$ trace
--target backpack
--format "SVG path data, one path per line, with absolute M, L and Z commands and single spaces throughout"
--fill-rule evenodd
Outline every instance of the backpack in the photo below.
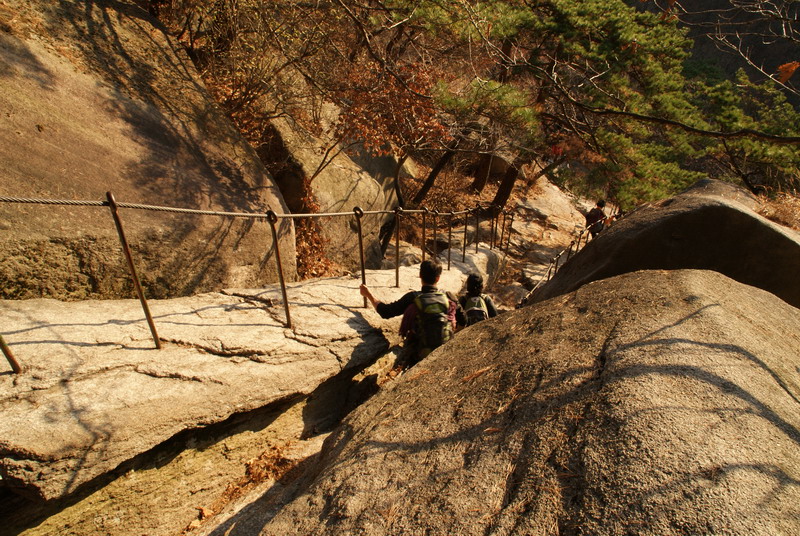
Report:
M 413 301 L 417 309 L 415 334 L 417 338 L 419 358 L 424 358 L 435 349 L 452 338 L 453 332 L 452 325 L 447 315 L 450 308 L 450 300 L 443 291 L 419 293 Z
M 464 310 L 466 318 L 466 327 L 488 318 L 488 309 L 483 295 L 477 296 L 467 296 L 464 305 Z
M 598 233 L 603 230 L 604 225 L 605 215 L 603 211 L 595 207 L 591 210 L 585 215 L 586 225 L 590 230 L 593 235 Z

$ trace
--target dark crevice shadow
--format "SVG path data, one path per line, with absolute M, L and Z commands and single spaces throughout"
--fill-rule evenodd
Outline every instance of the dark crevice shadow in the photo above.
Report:
M 390 348 L 387 341 L 385 350 L 366 362 L 352 367 L 346 367 L 343 371 L 319 385 L 308 397 L 303 410 L 304 429 L 301 439 L 308 439 L 316 435 L 337 430 L 344 418 L 355 409 L 379 392 L 377 376 L 373 374 L 363 377 L 358 377 Z M 285 495 L 297 492 L 308 477 L 319 469 L 318 455 L 314 455 L 300 463 L 291 471 L 278 480 L 255 500 L 246 506 L 211 532 L 209 536 L 240 536 L 253 534 L 252 516 L 271 519 L 277 512 L 279 507 L 285 500 Z M 360 332 L 370 325 L 359 311 L 354 310 L 354 317 L 348 320 L 347 324 Z M 354 356 L 359 352 L 360 345 L 353 351 Z M 374 345 L 364 342 L 362 346 L 373 347 Z M 257 524 L 265 523 L 268 519 L 260 519 Z M 376 335 L 379 330 L 372 330 Z

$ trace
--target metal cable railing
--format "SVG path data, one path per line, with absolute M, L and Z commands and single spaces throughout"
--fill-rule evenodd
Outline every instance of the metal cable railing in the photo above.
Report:
M 280 219 L 336 217 L 355 217 L 358 237 L 362 283 L 366 284 L 366 275 L 362 224 L 361 219 L 366 215 L 395 215 L 395 255 L 396 287 L 399 287 L 399 258 L 401 221 L 404 216 L 422 214 L 422 259 L 425 260 L 427 249 L 427 220 L 430 215 L 433 219 L 433 256 L 438 257 L 439 218 L 447 217 L 448 226 L 448 245 L 447 268 L 451 267 L 453 221 L 455 217 L 464 215 L 464 232 L 462 242 L 462 263 L 466 258 L 467 234 L 470 213 L 475 215 L 475 231 L 474 240 L 477 253 L 480 239 L 481 212 L 488 213 L 491 218 L 489 244 L 491 249 L 502 249 L 503 237 L 507 235 L 504 254 L 508 250 L 515 214 L 492 205 L 485 207 L 478 203 L 474 209 L 447 212 L 431 211 L 427 208 L 407 210 L 398 207 L 393 211 L 365 211 L 356 206 L 352 212 L 294 214 L 278 214 L 271 210 L 261 213 L 215 211 L 121 202 L 117 202 L 111 192 L 107 192 L 105 201 L 98 201 L 31 198 L 0 196 L 0 202 L 8 203 L 98 207 L 109 207 L 120 241 L 137 296 L 140 302 L 156 348 L 161 349 L 160 340 L 141 285 L 119 213 L 120 208 L 187 214 L 226 217 L 264 219 L 269 223 L 275 249 L 275 255 L 286 318 L 286 327 L 293 330 L 276 226 Z M 1 335 L 0 348 L 16 374 L 20 373 L 22 368 Z M 501 228 L 499 241 L 497 236 L 498 224 Z M 498 222 L 502 213 L 503 223 Z

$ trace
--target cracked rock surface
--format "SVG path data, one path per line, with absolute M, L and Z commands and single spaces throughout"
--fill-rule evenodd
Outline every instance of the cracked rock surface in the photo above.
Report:
M 185 430 L 223 421 L 231 416 L 310 392 L 345 369 L 369 365 L 397 341 L 398 319 L 383 320 L 371 309 L 365 309 L 357 288 L 361 279 L 343 278 L 291 283 L 287 287 L 293 330 L 286 328 L 284 308 L 279 288 L 229 290 L 170 300 L 150 300 L 149 305 L 163 349 L 156 350 L 138 300 L 63 302 L 54 300 L 0 301 L 4 325 L 4 338 L 25 369 L 22 375 L 0 373 L 0 472 L 4 484 L 23 494 L 48 500 L 67 496 L 84 484 Z M 395 271 L 370 271 L 366 279 L 380 299 L 391 300 L 419 286 L 417 266 L 402 268 L 400 288 L 395 288 Z M 454 262 L 453 270 L 443 272 L 441 287 L 458 293 L 466 276 L 466 268 Z
M 471 326 L 353 412 L 327 438 L 319 462 L 289 504 L 267 516 L 258 508 L 240 514 L 232 534 L 290 535 L 496 534 L 691 535 L 702 534 L 765 535 L 800 534 L 800 311 L 771 294 L 708 270 L 638 271 L 585 285 L 576 291 Z

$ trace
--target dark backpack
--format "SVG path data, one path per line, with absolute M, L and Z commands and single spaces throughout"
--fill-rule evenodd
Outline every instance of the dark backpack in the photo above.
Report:
M 413 302 L 417 308 L 416 325 L 415 332 L 418 341 L 419 359 L 424 358 L 433 350 L 452 338 L 453 330 L 448 314 L 450 306 L 450 300 L 443 291 L 419 293 Z
M 598 233 L 603 230 L 605 217 L 605 213 L 601 210 L 595 207 L 587 213 L 585 217 L 586 223 L 586 227 L 589 228 L 593 235 Z
M 464 309 L 466 320 L 466 327 L 486 319 L 489 317 L 486 302 L 482 294 L 478 296 L 467 296 L 464 303 Z

